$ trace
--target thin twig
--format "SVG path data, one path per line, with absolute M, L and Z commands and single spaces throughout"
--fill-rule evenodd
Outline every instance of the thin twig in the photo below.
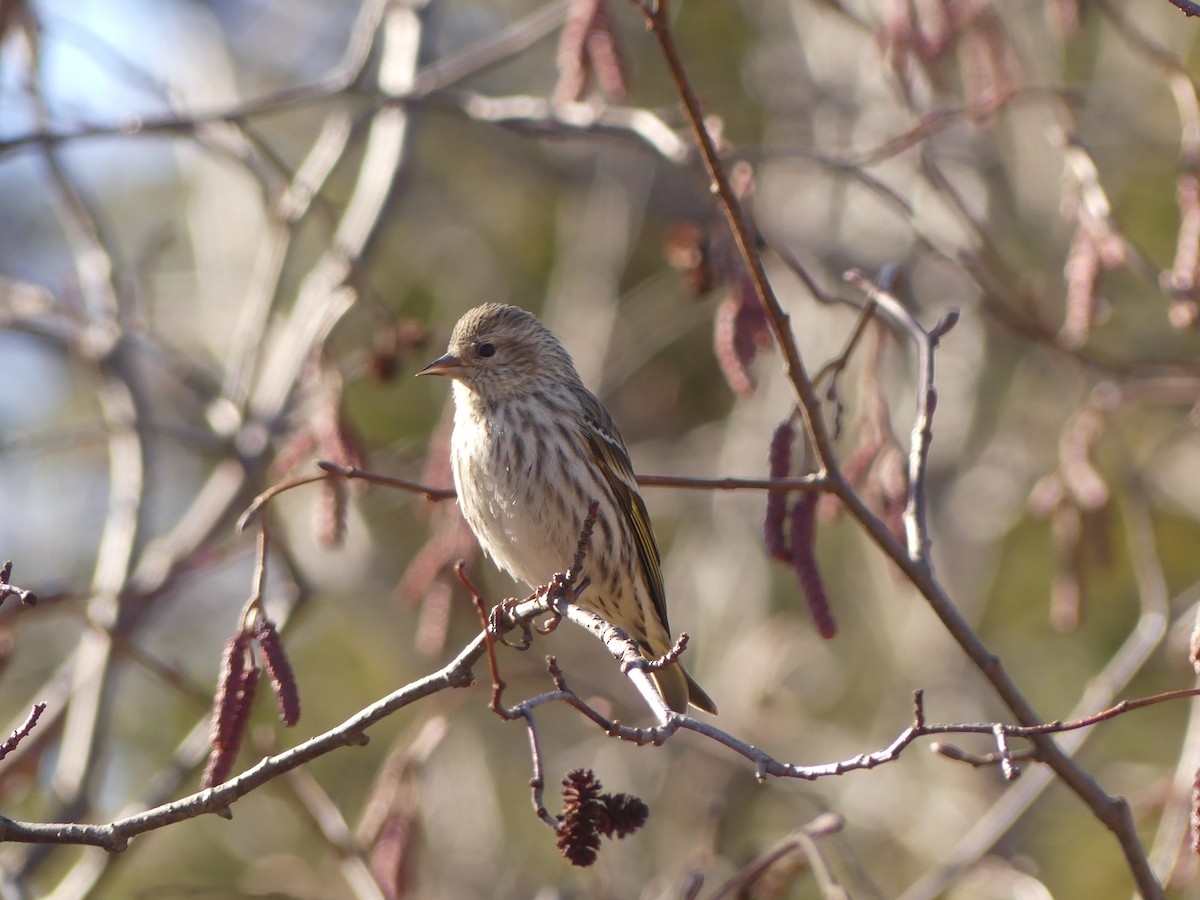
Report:
M 276 483 L 259 494 L 242 513 L 235 524 L 235 529 L 239 532 L 243 531 L 254 517 L 270 500 L 279 495 L 295 488 L 325 480 L 326 475 L 318 474 L 319 475 L 300 476 Z
M 46 708 L 46 703 L 37 703 L 32 708 L 22 725 L 11 734 L 0 746 L 0 761 L 9 755 L 32 731 Z
M 814 385 L 819 385 L 826 378 L 830 379 L 829 386 L 826 390 L 826 398 L 835 404 L 833 435 L 836 438 L 840 436 L 842 429 L 842 421 L 845 405 L 842 401 L 838 385 L 840 375 L 844 372 L 854 351 L 860 342 L 875 314 L 876 306 L 873 298 L 869 297 L 859 310 L 852 331 L 841 352 L 821 368 L 814 377 Z
M 314 463 L 324 471 L 344 478 L 361 480 L 371 483 L 421 494 L 432 502 L 455 499 L 457 495 L 453 488 L 439 488 L 421 484 L 408 479 L 378 474 L 350 466 L 343 465 L 327 460 L 318 460 Z
M 0 568 L 0 605 L 10 596 L 16 596 L 22 605 L 31 606 L 36 605 L 38 601 L 38 596 L 35 592 L 12 584 L 10 580 L 13 566 L 12 561 L 6 561 Z

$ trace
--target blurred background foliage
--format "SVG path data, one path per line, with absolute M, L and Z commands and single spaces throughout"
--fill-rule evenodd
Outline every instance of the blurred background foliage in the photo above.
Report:
M 217 662 L 250 590 L 255 546 L 232 523 L 257 492 L 325 457 L 444 486 L 447 385 L 409 377 L 440 351 L 457 316 L 486 299 L 517 303 L 543 315 L 621 426 L 639 473 L 763 477 L 771 434 L 795 404 L 772 348 L 751 353 L 755 316 L 660 55 L 632 3 L 553 3 L 0 0 L 0 555 L 43 602 L 0 609 L 1 711 L 15 729 L 36 700 L 49 704 L 43 722 L 0 766 L 0 814 L 22 820 L 103 822 L 192 792 L 200 779 Z M 1200 575 L 1197 282 L 1200 260 L 1196 24 L 1164 0 L 733 0 L 671 6 L 681 54 L 761 234 L 763 256 L 812 374 L 843 350 L 863 298 L 841 281 L 845 269 L 896 272 L 895 292 L 927 327 L 953 307 L 963 315 L 937 352 L 938 400 L 927 485 L 934 568 L 956 603 L 1047 720 L 1095 712 L 1122 698 L 1193 685 L 1188 653 Z M 823 896 L 814 859 L 854 897 L 1126 897 L 1132 888 L 1116 843 L 1080 802 L 1030 763 L 1017 783 L 912 746 L 897 763 L 814 783 L 756 780 L 748 763 L 693 734 L 650 749 L 613 742 L 565 706 L 538 713 L 550 787 L 578 766 L 650 804 L 647 828 L 604 847 L 594 868 L 573 870 L 530 809 L 526 734 L 488 712 L 486 687 L 438 693 L 372 729 L 369 746 L 343 749 L 238 801 L 231 821 L 206 816 L 138 837 L 127 852 L 6 845 L 0 854 L 4 896 L 508 897 Z M 931 722 L 1010 721 L 1010 716 L 917 594 L 854 524 L 823 502 L 816 551 L 840 632 L 825 642 L 812 625 L 794 575 L 762 549 L 763 493 L 648 488 L 676 629 L 692 635 L 687 664 L 721 706 L 720 727 L 788 762 L 825 763 L 884 746 L 911 721 L 911 692 L 923 688 Z M 478 631 L 478 617 L 446 566 L 471 551 L 452 505 L 355 484 L 340 538 L 330 526 L 329 493 L 314 484 L 275 500 L 266 608 L 283 627 L 305 713 L 286 731 L 260 696 L 238 767 L 332 727 L 372 701 L 441 665 Z M 1200 763 L 1200 728 L 1186 700 L 1137 712 L 1062 738 L 1106 789 L 1128 797 L 1155 869 L 1178 897 L 1195 891 L 1196 865 L 1186 846 L 1190 782 Z M 914 410 L 915 349 L 882 319 L 871 325 L 839 380 L 842 461 L 859 461 L 858 487 L 894 522 Z M 550 688 L 543 657 L 556 653 L 574 689 L 627 722 L 645 714 L 597 642 L 564 628 L 526 653 L 501 653 L 510 700 Z M 846 825 L 724 895 L 726 881 L 827 810 Z M 600 10 L 587 35 L 615 41 L 617 60 L 572 52 L 561 23 Z M 485 559 L 471 564 L 494 601 L 515 590 Z M 593 76 L 576 91 L 565 87 L 581 60 Z

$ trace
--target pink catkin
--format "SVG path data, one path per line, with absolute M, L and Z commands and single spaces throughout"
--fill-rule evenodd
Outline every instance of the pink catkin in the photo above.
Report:
M 787 515 L 788 492 L 782 491 L 768 491 L 763 528 L 765 546 L 770 558 L 790 564 L 791 557 L 785 540 L 785 522 Z M 779 425 L 772 436 L 769 453 L 769 474 L 772 479 L 786 477 L 790 474 L 792 449 L 795 433 L 794 421 L 790 418 Z
M 556 60 L 560 78 L 554 92 L 555 102 L 562 103 L 576 101 L 582 98 L 593 76 L 601 91 L 611 101 L 619 101 L 624 98 L 627 89 L 624 65 L 610 24 L 605 0 L 577 0 L 572 5 L 562 30 Z
M 791 562 L 817 628 L 822 637 L 829 639 L 836 635 L 836 627 L 815 557 L 815 534 L 817 499 L 816 493 L 806 493 L 799 498 L 792 509 L 790 517 L 790 528 Z
M 264 664 L 276 698 L 279 716 L 283 725 L 291 727 L 298 722 L 300 715 L 300 700 L 294 673 L 274 623 L 262 618 L 255 629 L 254 636 L 262 652 Z
M 554 92 L 554 100 L 560 103 L 576 101 L 584 94 L 590 72 L 589 60 L 586 51 L 587 37 L 600 0 L 578 0 L 571 4 L 567 19 L 560 33 L 556 62 L 560 78 Z
M 1097 281 L 1101 265 L 1100 252 L 1094 236 L 1084 223 L 1079 223 L 1064 268 L 1064 276 L 1066 283 L 1066 314 L 1059 338 L 1070 347 L 1082 346 L 1090 335 L 1095 320 L 1097 300 L 1095 294 Z
M 473 560 L 478 554 L 478 545 L 457 507 L 451 504 L 445 504 L 434 512 L 434 524 L 427 542 L 412 557 L 395 590 L 396 596 L 407 603 L 415 603 L 421 600 L 440 575 L 449 570 L 457 559 Z
M 739 396 L 749 396 L 754 390 L 756 383 L 742 355 L 742 349 L 738 345 L 738 320 L 741 302 L 737 294 L 728 296 L 718 307 L 714 322 L 714 350 L 717 361 L 731 389 Z
M 203 788 L 213 787 L 227 780 L 231 772 L 245 734 L 259 679 L 260 670 L 256 667 L 242 670 L 235 686 L 226 696 L 226 702 L 222 705 L 223 710 L 228 710 L 228 717 L 224 722 L 220 739 L 214 742 L 201 784 Z
M 1187 293 L 1195 290 L 1200 272 L 1200 179 L 1191 172 L 1180 175 L 1177 183 L 1176 198 L 1181 217 L 1174 262 L 1169 278 L 1170 286 L 1177 291 Z
M 453 595 L 450 583 L 445 578 L 439 577 L 428 584 L 420 604 L 420 610 L 413 640 L 416 651 L 424 658 L 432 658 L 441 653 L 444 649 L 450 623 Z
M 338 476 L 329 476 L 322 484 L 316 509 L 316 526 L 318 542 L 325 548 L 339 548 L 343 545 L 346 534 L 346 525 L 348 506 L 348 494 L 346 481 Z
M 714 348 L 718 363 L 731 388 L 741 397 L 752 394 L 757 384 L 750 367 L 759 352 L 771 346 L 773 339 L 765 311 L 755 292 L 753 282 L 743 270 L 734 280 L 732 292 L 718 308 L 714 324 Z
M 386 817 L 370 852 L 370 867 L 387 900 L 394 900 L 405 895 L 412 873 L 410 864 L 416 828 L 416 811 L 411 790 L 404 790 L 398 795 Z
M 1065 487 L 1077 504 L 1084 510 L 1096 510 L 1106 505 L 1109 498 L 1109 488 L 1103 477 L 1092 462 L 1091 455 L 1094 445 L 1101 436 L 1105 427 L 1104 419 L 1096 412 L 1090 411 L 1076 416 L 1060 437 L 1059 446 L 1060 470 Z
M 935 60 L 944 53 L 950 43 L 952 32 L 952 24 L 944 3 L 939 0 L 919 0 L 915 5 L 916 18 L 915 39 L 914 43 L 918 54 L 923 60 Z
M 1198 679 L 1200 676 L 1200 611 L 1198 611 L 1191 638 L 1189 650 L 1189 660 L 1193 666 Z
M 903 544 L 906 539 L 904 518 L 909 483 L 906 456 L 897 444 L 890 442 L 882 446 L 871 468 L 869 475 L 877 513 L 897 540 Z
M 978 16 L 958 31 L 957 54 L 967 108 L 976 120 L 985 120 L 1012 95 L 1021 78 L 1020 64 L 994 13 L 989 12 Z
M 856 488 L 860 486 L 871 470 L 883 444 L 882 430 L 876 424 L 864 428 L 855 448 L 840 466 L 843 476 L 847 482 Z M 833 521 L 840 513 L 843 507 L 840 500 L 834 493 L 822 493 L 818 505 L 818 513 L 823 522 Z
M 226 743 L 233 722 L 237 716 L 238 695 L 246 667 L 246 651 L 249 637 L 242 632 L 228 639 L 224 648 L 218 680 L 217 690 L 214 698 L 212 723 L 210 731 L 210 741 L 215 745 Z
M 1190 844 L 1194 853 L 1200 854 L 1200 770 L 1194 777 L 1192 788 L 1192 800 L 1190 816 Z
M 773 341 L 766 313 L 754 289 L 753 283 L 748 274 L 742 271 L 735 283 L 735 289 L 740 301 L 735 320 L 735 349 L 744 366 L 748 367 L 754 360 L 759 352 L 770 347 Z
M 628 89 L 625 68 L 608 15 L 607 3 L 602 1 L 597 6 L 585 43 L 585 48 L 599 87 L 609 101 L 619 102 L 625 98 Z

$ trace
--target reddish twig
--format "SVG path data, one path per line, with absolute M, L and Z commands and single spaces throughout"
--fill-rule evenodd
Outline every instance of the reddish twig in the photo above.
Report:
M 494 632 L 497 628 L 495 621 L 489 618 L 485 604 L 479 592 L 467 576 L 465 564 L 461 561 L 455 564 L 455 573 L 470 592 L 473 605 L 477 612 L 482 626 L 487 656 L 492 680 L 491 709 L 502 717 L 507 718 L 501 701 L 505 683 L 500 676 L 498 662 L 496 657 Z
M 295 488 L 325 480 L 327 476 L 323 474 L 318 474 L 287 479 L 272 486 L 260 493 L 240 515 L 235 526 L 237 531 L 243 531 L 261 509 L 273 498 Z
M 432 502 L 454 499 L 457 493 L 451 488 L 437 488 L 394 476 L 387 476 L 350 466 L 346 466 L 327 460 L 318 460 L 314 463 L 325 472 L 349 479 L 356 479 L 379 485 L 421 494 Z

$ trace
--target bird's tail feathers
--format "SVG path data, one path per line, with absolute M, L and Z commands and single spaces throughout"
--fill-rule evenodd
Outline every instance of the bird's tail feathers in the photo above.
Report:
M 686 680 L 688 692 L 688 700 L 690 704 L 705 712 L 715 715 L 719 712 L 715 703 L 698 683 L 680 666 Z
M 717 714 L 717 708 L 714 702 L 686 671 L 680 663 L 676 662 L 652 673 L 655 682 L 669 707 L 676 712 L 686 713 L 689 704 L 711 714 Z

